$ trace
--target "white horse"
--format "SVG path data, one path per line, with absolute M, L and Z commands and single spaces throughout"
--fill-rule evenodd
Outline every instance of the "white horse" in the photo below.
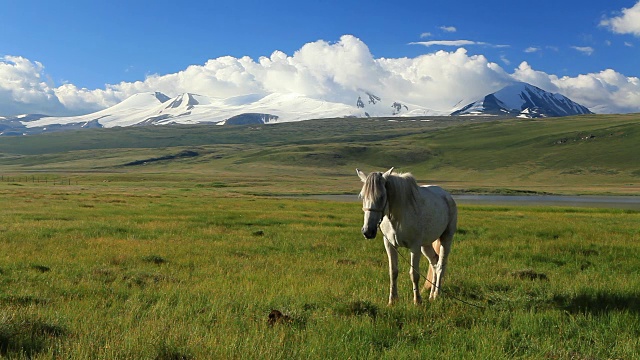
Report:
M 393 167 L 384 173 L 374 171 L 368 175 L 356 168 L 357 173 L 364 184 L 360 194 L 363 201 L 364 223 L 362 233 L 368 240 L 376 237 L 378 225 L 383 233 L 389 264 L 390 286 L 389 306 L 397 300 L 398 247 L 407 247 L 411 253 L 411 264 L 410 275 L 413 285 L 414 304 L 420 304 L 422 300 L 419 289 L 419 264 L 422 252 L 430 262 L 429 274 L 425 283 L 425 290 L 430 289 L 429 300 L 435 299 L 442 285 L 448 258 L 457 224 L 457 206 L 450 194 L 438 186 L 419 186 L 412 174 L 392 174 Z

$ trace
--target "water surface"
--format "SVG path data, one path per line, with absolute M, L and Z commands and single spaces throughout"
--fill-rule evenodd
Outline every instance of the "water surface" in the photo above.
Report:
M 519 206 L 547 206 L 570 207 L 612 208 L 621 209 L 640 210 L 640 196 L 575 196 L 553 195 L 534 195 L 530 196 L 512 195 L 475 195 L 465 194 L 453 196 L 458 204 L 467 205 L 496 205 Z M 313 195 L 307 197 L 316 199 L 336 201 L 355 202 L 360 201 L 356 195 Z

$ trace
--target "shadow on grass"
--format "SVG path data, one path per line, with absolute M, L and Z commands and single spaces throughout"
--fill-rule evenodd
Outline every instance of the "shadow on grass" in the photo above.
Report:
M 361 316 L 365 315 L 375 319 L 378 314 L 378 310 L 377 306 L 367 301 L 354 301 L 347 304 L 340 304 L 334 309 L 337 314 L 345 316 Z
M 635 313 L 640 313 L 640 294 L 636 293 L 628 294 L 608 293 L 600 291 L 595 293 L 582 293 L 572 296 L 556 295 L 552 301 L 559 307 L 571 313 L 582 313 L 601 314 L 613 311 L 627 311 Z
M 18 357 L 22 354 L 30 358 L 46 349 L 54 339 L 64 336 L 68 333 L 67 329 L 59 325 L 51 323 L 38 319 L 14 319 L 7 322 L 0 323 L 0 356 L 9 358 Z
M 194 358 L 192 355 L 176 346 L 167 344 L 162 344 L 157 355 L 154 359 L 157 360 L 190 360 Z

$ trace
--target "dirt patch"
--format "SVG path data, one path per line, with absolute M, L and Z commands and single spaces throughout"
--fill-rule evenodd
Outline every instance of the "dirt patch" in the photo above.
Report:
M 512 272 L 511 275 L 515 277 L 516 278 L 524 280 L 540 280 L 547 281 L 549 280 L 546 274 L 542 273 L 535 272 L 534 270 L 528 269 L 524 269 L 526 270 L 521 270 Z
M 292 321 L 291 317 L 282 313 L 281 311 L 274 309 L 269 313 L 267 323 L 271 326 L 272 326 L 276 324 L 290 324 Z

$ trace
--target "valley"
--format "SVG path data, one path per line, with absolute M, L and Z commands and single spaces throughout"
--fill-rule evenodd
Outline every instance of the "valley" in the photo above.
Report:
M 640 120 L 636 114 L 623 115 L 601 115 L 540 119 L 497 119 L 493 117 L 436 117 L 357 119 L 330 119 L 267 125 L 226 126 L 184 125 L 82 130 L 33 136 L 0 138 L 0 170 L 4 175 L 38 173 L 52 173 L 89 181 L 123 177 L 193 179 L 224 182 L 227 190 L 260 194 L 296 194 L 351 193 L 354 188 L 350 178 L 355 167 L 378 170 L 395 166 L 400 171 L 411 171 L 423 183 L 440 184 L 458 192 L 525 191 L 559 194 L 607 194 L 638 195 L 640 167 L 637 161 Z M 248 182 L 260 183 L 249 191 L 243 184 Z M 315 181 L 299 180 L 314 177 Z M 265 181 L 275 175 L 277 180 Z

